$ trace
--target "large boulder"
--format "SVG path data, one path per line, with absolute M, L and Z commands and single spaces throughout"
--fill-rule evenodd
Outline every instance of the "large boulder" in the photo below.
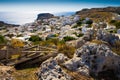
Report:
M 115 34 L 108 33 L 103 30 L 99 29 L 97 32 L 96 37 L 97 40 L 100 40 L 105 41 L 112 45 L 114 45 L 115 41 L 120 39 L 118 38 L 120 37 L 113 35 Z
M 56 59 L 61 62 L 66 58 L 64 58 L 60 57 L 62 58 L 56 57 L 54 60 L 54 58 L 51 58 L 47 60 L 41 64 L 40 69 L 38 73 L 39 80 L 71 80 L 71 76 L 70 76 L 66 73 L 65 72 L 58 64 L 59 63 L 55 60 Z M 61 60 L 58 60 L 59 59 Z M 63 59 L 63 60 L 62 61 L 62 59 Z
M 115 80 L 119 77 L 120 79 L 120 56 L 119 56 L 113 52 L 111 50 L 109 47 L 103 44 L 99 45 L 94 43 L 86 43 L 86 44 L 81 47 L 82 48 L 77 49 L 75 55 L 74 53 L 74 57 L 70 60 L 64 63 L 64 64 L 69 70 L 76 71 L 85 75 L 90 76 L 102 78 L 109 80 Z

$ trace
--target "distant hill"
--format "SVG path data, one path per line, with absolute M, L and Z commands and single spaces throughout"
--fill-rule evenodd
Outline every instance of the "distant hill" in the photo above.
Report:
M 0 27 L 13 27 L 18 26 L 20 25 L 9 24 L 5 23 L 2 21 L 0 21 Z
M 37 20 L 44 19 L 48 19 L 54 17 L 54 15 L 49 13 L 40 13 L 42 14 L 38 14 Z
M 107 7 L 105 8 L 98 8 L 84 9 L 80 10 L 82 11 L 77 11 L 76 14 L 81 16 L 83 18 L 88 17 L 94 19 L 96 21 L 102 21 L 106 20 L 107 21 L 111 19 L 112 19 L 112 18 L 114 15 L 114 13 L 119 14 L 120 14 L 120 7 Z

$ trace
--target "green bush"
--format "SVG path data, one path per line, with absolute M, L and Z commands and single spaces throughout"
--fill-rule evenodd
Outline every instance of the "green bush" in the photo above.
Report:
M 5 36 L 0 35 L 0 44 L 2 44 L 6 42 L 6 41 L 4 37 Z
M 79 26 L 76 25 L 71 28 L 77 28 Z
M 86 20 L 86 24 L 92 24 L 94 22 L 92 20 L 88 20 L 87 22 Z
M 117 29 L 120 29 L 120 22 L 116 22 L 115 25 Z
M 75 38 L 70 36 L 67 36 L 62 39 L 66 42 L 67 41 L 75 40 Z
M 35 42 L 39 41 L 43 41 L 42 40 L 39 36 L 35 35 L 33 37 L 32 35 L 29 39 L 29 41 Z
M 78 21 L 77 24 L 77 26 L 81 26 L 82 25 L 82 21 Z
M 85 34 L 80 33 L 82 34 L 78 34 L 77 37 L 81 37 Z
M 113 30 L 108 30 L 108 32 L 113 33 L 117 33 L 117 29 Z
M 112 20 L 108 23 L 112 24 L 116 23 L 116 20 Z
M 117 29 L 120 29 L 120 21 L 113 20 L 112 19 L 109 23 L 115 26 L 116 26 Z

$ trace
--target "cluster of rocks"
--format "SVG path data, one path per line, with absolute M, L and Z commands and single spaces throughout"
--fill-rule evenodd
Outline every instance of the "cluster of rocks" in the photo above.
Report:
M 13 76 L 11 75 L 14 69 L 12 67 L 4 66 L 0 66 L 0 80 L 14 80 Z
M 63 55 L 64 54 L 60 54 L 56 57 L 54 58 L 51 58 L 47 60 L 41 64 L 40 69 L 37 75 L 38 75 L 39 79 L 40 80 L 71 80 L 71 76 L 70 76 L 66 73 L 65 72 L 58 64 L 58 62 L 61 63 L 68 59 L 68 58 Z
M 111 80 L 115 79 L 120 78 L 120 56 L 119 56 L 112 52 L 108 46 L 104 45 L 105 44 L 100 45 L 93 43 L 87 43 L 80 48 L 76 50 L 76 53 L 75 53 L 73 58 L 65 62 L 64 65 L 65 65 L 67 69 L 74 71 L 76 71 L 84 75 L 89 76 L 104 78 L 105 80 L 108 79 L 106 80 Z
M 88 41 L 92 40 L 94 34 L 94 30 L 89 30 L 86 32 L 85 33 L 82 38 L 81 36 L 76 42 L 76 48 L 80 48 L 82 46 Z
M 70 76 L 68 72 L 67 74 L 62 67 L 61 69 L 60 63 L 61 64 L 67 69 L 71 71 L 79 73 L 81 75 L 83 75 L 89 77 L 91 76 L 95 78 L 109 80 L 119 80 L 120 78 L 120 56 L 111 51 L 111 50 L 107 45 L 103 44 L 98 44 L 94 43 L 86 42 L 83 46 L 77 49 L 72 59 L 70 59 L 64 55 L 62 54 L 57 54 L 59 55 L 54 58 L 51 58 L 41 64 L 40 69 L 38 72 L 39 80 L 72 80 L 71 74 Z
M 83 43 L 87 43 L 85 42 L 90 41 L 94 39 L 104 41 L 110 44 L 110 45 L 114 45 L 116 41 L 120 40 L 119 37 L 114 34 L 109 33 L 101 29 L 100 29 L 96 31 L 94 30 L 89 30 L 85 33 L 83 37 L 79 38 L 76 43 L 76 47 L 79 48 L 83 45 L 85 44 Z
M 114 44 L 116 40 L 119 40 L 119 37 L 114 35 L 115 34 L 108 33 L 103 30 L 98 29 L 100 30 L 97 31 L 96 38 L 98 40 L 100 40 L 105 41 L 112 45 Z

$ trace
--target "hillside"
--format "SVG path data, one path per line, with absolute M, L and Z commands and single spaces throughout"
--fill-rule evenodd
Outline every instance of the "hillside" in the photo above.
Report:
M 0 21 L 0 27 L 11 27 L 18 26 L 20 25 L 9 24 L 2 21 Z
M 83 18 L 88 17 L 96 21 L 107 21 L 111 19 L 112 19 L 112 18 L 114 15 L 114 13 L 119 14 L 120 14 L 120 7 L 108 7 L 104 8 L 98 8 L 84 9 L 80 10 L 82 11 L 78 11 L 75 13 L 79 15 Z

